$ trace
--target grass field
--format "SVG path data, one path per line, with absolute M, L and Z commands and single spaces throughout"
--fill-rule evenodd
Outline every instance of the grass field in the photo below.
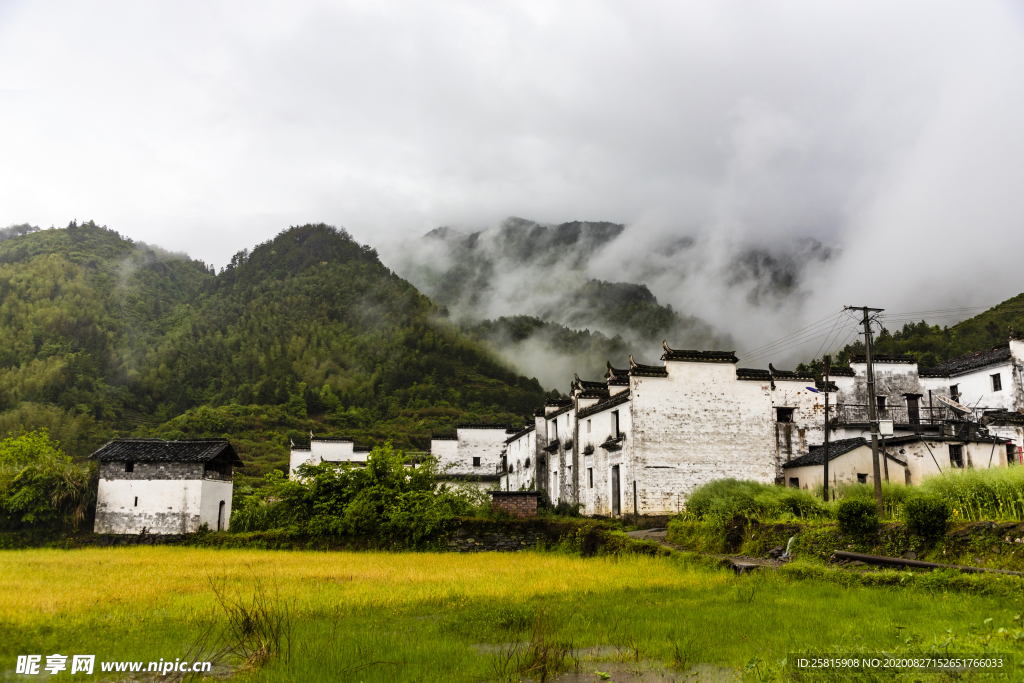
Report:
M 0 674 L 7 680 L 42 680 L 13 674 L 17 654 L 93 654 L 98 660 L 172 660 L 187 653 L 208 626 L 225 621 L 214 590 L 246 601 L 258 583 L 268 593 L 271 611 L 288 605 L 291 627 L 290 656 L 273 658 L 262 667 L 236 669 L 236 680 L 281 681 L 442 681 L 519 680 L 509 661 L 557 655 L 571 646 L 560 664 L 571 667 L 578 648 L 612 660 L 652 662 L 684 668 L 699 662 L 741 669 L 756 657 L 770 664 L 797 650 L 825 651 L 843 647 L 878 649 L 942 643 L 1010 651 L 1024 638 L 1018 617 L 1022 607 L 1006 597 L 882 587 L 846 587 L 826 581 L 796 580 L 782 573 L 741 576 L 692 564 L 679 557 L 582 558 L 558 553 L 478 554 L 295 552 L 136 547 L 119 549 L 4 551 L 0 556 Z M 124 675 L 72 676 L 66 671 L 50 680 L 124 680 Z M 509 643 L 549 644 L 554 654 L 536 650 Z M 586 671 L 601 666 L 583 661 Z

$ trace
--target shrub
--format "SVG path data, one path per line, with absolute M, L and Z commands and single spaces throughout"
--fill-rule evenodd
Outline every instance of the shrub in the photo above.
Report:
M 951 512 L 949 504 L 943 499 L 933 495 L 919 495 L 909 499 L 904 505 L 904 518 L 909 532 L 923 539 L 933 539 L 942 535 L 945 531 Z
M 828 508 L 808 491 L 745 480 L 724 479 L 710 482 L 695 489 L 686 500 L 687 512 L 699 519 L 713 517 L 730 518 L 739 514 L 764 518 L 772 518 L 787 514 L 797 517 L 829 517 Z
M 860 498 L 850 498 L 839 501 L 836 508 L 836 516 L 841 533 L 861 536 L 877 532 L 879 525 L 879 519 L 875 502 Z

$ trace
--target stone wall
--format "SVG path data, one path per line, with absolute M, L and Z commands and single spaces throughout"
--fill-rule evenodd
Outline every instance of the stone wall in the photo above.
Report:
M 110 480 L 200 480 L 204 478 L 204 463 L 200 462 L 133 462 L 133 472 L 126 472 L 126 461 L 102 461 L 100 469 L 100 478 Z
M 448 537 L 446 545 L 448 551 L 453 552 L 512 551 L 518 551 L 536 548 L 540 544 L 548 541 L 548 532 L 538 528 L 523 527 L 518 529 L 508 528 L 493 528 L 488 530 L 459 528 Z

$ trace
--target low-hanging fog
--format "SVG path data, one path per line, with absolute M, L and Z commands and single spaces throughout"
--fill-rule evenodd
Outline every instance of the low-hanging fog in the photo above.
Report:
M 619 223 L 626 229 L 581 262 L 548 267 L 502 261 L 496 286 L 471 312 L 486 318 L 544 309 L 559 312 L 565 287 L 592 280 L 645 284 L 658 302 L 689 321 L 676 343 L 730 344 L 742 352 L 783 336 L 850 303 L 900 312 L 991 305 L 1024 290 L 1017 263 L 1024 252 L 1024 195 L 1018 187 L 1024 147 L 1024 10 L 1014 2 L 868 2 L 694 3 L 534 2 L 268 2 L 38 3 L 16 0 L 0 5 L 0 225 L 63 225 L 92 218 L 132 237 L 223 266 L 236 250 L 268 239 L 288 225 L 322 221 L 346 227 L 356 238 L 379 248 L 385 262 L 402 273 L 433 253 L 420 238 L 441 225 L 467 234 L 494 231 L 511 215 L 551 225 L 580 220 Z M 814 342 L 769 359 L 787 365 L 818 351 Z

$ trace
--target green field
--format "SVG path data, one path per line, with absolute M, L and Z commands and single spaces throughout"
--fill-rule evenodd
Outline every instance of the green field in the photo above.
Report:
M 304 552 L 139 547 L 116 549 L 6 551 L 0 554 L 0 671 L 7 680 L 41 680 L 14 675 L 16 656 L 25 654 L 96 654 L 98 660 L 171 660 L 189 655 L 209 626 L 227 622 L 214 591 L 247 605 L 258 585 L 264 589 L 271 612 L 288 612 L 291 648 L 258 667 L 230 660 L 235 680 L 300 681 L 446 681 L 519 680 L 524 668 L 576 668 L 592 673 L 626 662 L 635 668 L 664 669 L 667 674 L 702 662 L 740 671 L 757 657 L 766 663 L 744 677 L 760 676 L 791 651 L 925 647 L 951 641 L 953 650 L 1014 651 L 1021 634 L 1016 599 L 918 588 L 852 586 L 778 572 L 742 576 L 698 565 L 682 557 L 582 557 L 559 553 L 481 554 Z M 70 675 L 66 670 L 52 680 L 125 680 L 125 674 Z

